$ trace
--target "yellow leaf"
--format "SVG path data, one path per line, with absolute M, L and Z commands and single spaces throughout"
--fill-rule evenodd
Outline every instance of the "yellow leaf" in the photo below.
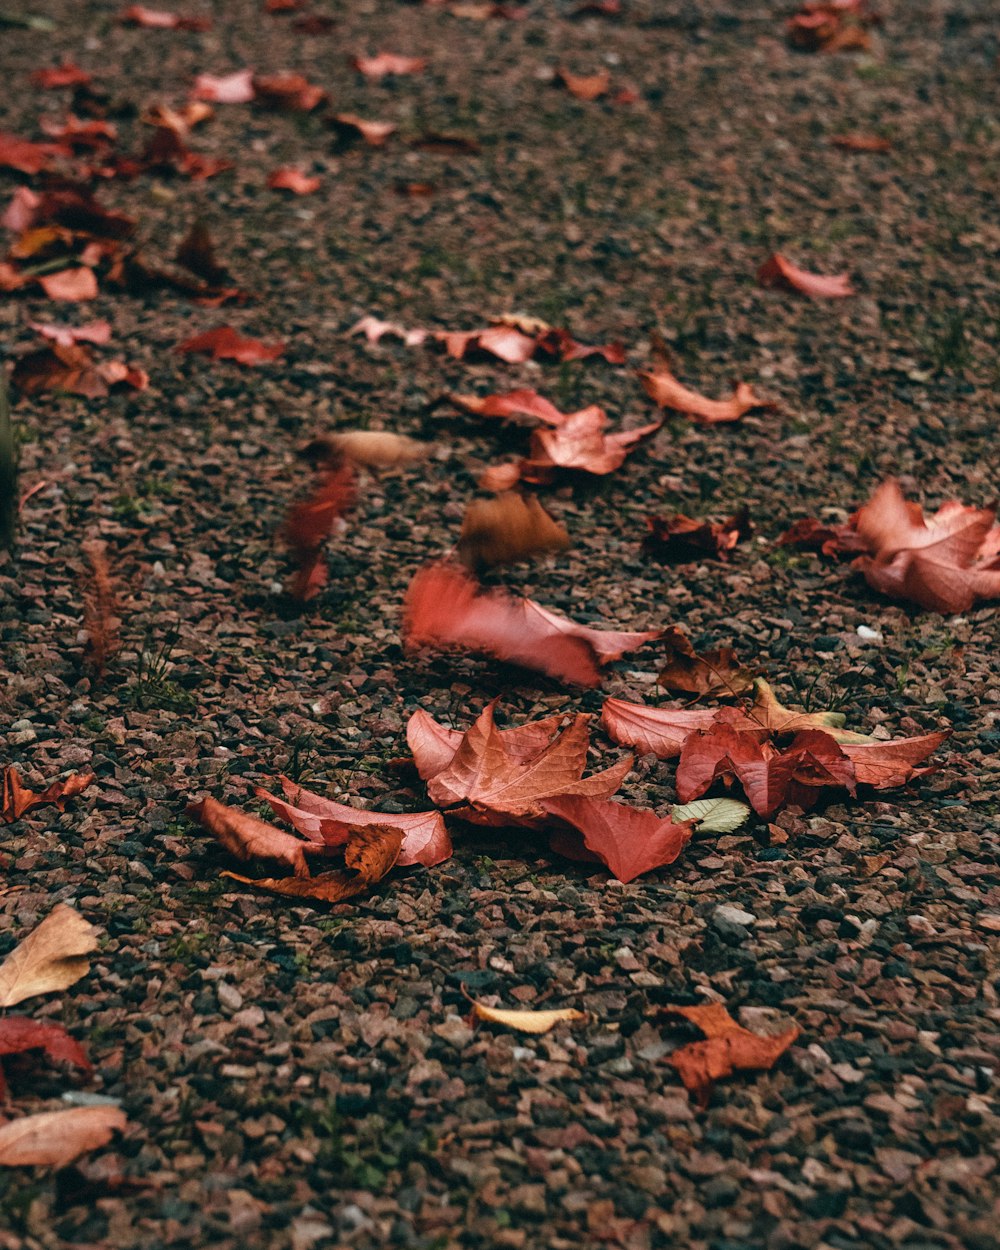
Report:
M 546 1033 L 561 1021 L 579 1021 L 586 1018 L 586 1014 L 574 1009 L 532 1010 L 510 1010 L 489 1007 L 473 999 L 472 1006 L 474 1015 L 479 1019 L 523 1032 L 535 1034 Z
M 0 967 L 0 1007 L 9 1007 L 31 997 L 64 989 L 73 984 L 89 971 L 89 960 L 85 957 L 97 948 L 97 930 L 69 905 L 60 903 L 8 956 Z

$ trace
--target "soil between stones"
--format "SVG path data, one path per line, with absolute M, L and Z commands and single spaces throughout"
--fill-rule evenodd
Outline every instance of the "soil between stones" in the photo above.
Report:
M 221 105 L 190 146 L 236 167 L 206 182 L 144 177 L 98 185 L 101 201 L 137 215 L 150 254 L 168 256 L 198 216 L 255 302 L 212 311 L 165 292 L 136 297 L 105 291 L 84 308 L 11 294 L 0 305 L 7 359 L 35 344 L 28 320 L 110 319 L 116 353 L 149 370 L 150 390 L 101 400 L 45 396 L 17 403 L 23 484 L 52 483 L 25 505 L 17 557 L 0 566 L 5 752 L 32 783 L 91 766 L 100 782 L 61 815 L 43 810 L 3 830 L 2 955 L 59 900 L 69 900 L 108 933 L 90 977 L 32 1012 L 62 1022 L 86 1045 L 98 1071 L 89 1086 L 40 1065 L 7 1063 L 13 1115 L 56 1105 L 69 1088 L 119 1099 L 132 1125 L 118 1146 L 65 1173 L 0 1172 L 1 1245 L 476 1247 L 996 1247 L 997 830 L 1000 726 L 996 606 L 945 619 L 881 600 L 847 569 L 774 545 L 796 516 L 856 507 L 888 472 L 929 505 L 997 494 L 997 32 L 984 7 L 970 3 L 889 5 L 872 55 L 804 56 L 784 47 L 781 6 L 635 1 L 620 19 L 570 18 L 570 4 L 529 4 L 525 21 L 472 20 L 389 0 L 338 8 L 331 32 L 311 37 L 244 0 L 218 7 L 209 34 L 123 29 L 111 4 L 51 2 L 54 34 L 2 27 L 3 129 L 37 139 L 39 116 L 61 119 L 68 94 L 28 88 L 30 71 L 71 57 L 125 102 L 183 101 L 197 72 L 298 70 L 330 92 L 335 110 L 399 123 L 386 147 L 339 146 L 321 117 Z M 433 405 L 440 393 L 535 386 L 565 410 L 597 401 L 625 425 L 653 419 L 633 373 L 598 362 L 505 366 L 346 337 L 367 311 L 413 326 L 471 328 L 512 309 L 542 317 L 589 343 L 622 338 L 636 367 L 655 328 L 669 341 L 683 381 L 716 396 L 744 377 L 780 406 L 729 428 L 701 429 L 678 417 L 608 479 L 562 485 L 542 496 L 575 540 L 571 552 L 494 577 L 584 622 L 638 629 L 680 623 L 700 646 L 727 641 L 764 668 L 785 700 L 841 704 L 855 727 L 905 733 L 952 727 L 944 769 L 909 790 L 779 818 L 786 841 L 764 827 L 695 843 L 674 867 L 626 886 L 555 857 L 525 836 L 462 830 L 447 864 L 395 873 L 377 895 L 327 912 L 257 896 L 218 877 L 228 858 L 182 818 L 186 800 L 202 792 L 252 808 L 252 787 L 286 771 L 312 787 L 391 812 L 425 806 L 421 785 L 399 767 L 406 717 L 419 705 L 460 728 L 499 693 L 509 722 L 560 709 L 598 711 L 603 696 L 654 699 L 655 647 L 616 665 L 600 691 L 580 693 L 480 659 L 403 655 L 399 604 L 415 567 L 452 546 L 479 467 L 524 448 L 525 432 Z M 364 425 L 436 440 L 430 465 L 373 475 L 332 554 L 330 587 L 301 611 L 274 589 L 287 569 L 275 532 L 306 475 L 294 451 L 315 432 Z M 706 1113 L 692 1107 L 663 1057 L 690 1035 L 654 1019 L 658 1003 L 702 1001 L 707 991 L 761 1030 L 795 1018 L 803 1037 L 773 1071 L 720 1084 Z M 123 651 L 99 684 L 81 663 L 80 543 L 101 536 L 127 589 Z M 728 562 L 659 568 L 639 551 L 648 513 L 723 516 L 747 503 L 757 532 Z M 589 1023 L 535 1040 L 467 1026 L 461 985 L 511 1004 L 583 1007 Z M 852 273 L 859 296 L 817 305 L 755 286 L 755 268 L 776 248 L 816 271 Z M 253 370 L 172 353 L 176 343 L 222 322 L 289 347 L 282 361 Z M 636 103 L 578 102 L 549 81 L 557 64 L 585 74 L 605 66 Z M 429 57 L 425 74 L 369 84 L 349 67 L 349 54 L 383 49 Z M 624 794 L 661 809 L 673 799 L 671 767 L 641 760 Z M 322 176 L 319 194 L 293 200 L 265 188 L 268 172 L 288 163 Z M 836 151 L 828 139 L 849 130 L 885 134 L 889 155 Z M 474 138 L 480 153 L 441 153 L 406 142 L 434 132 Z M 722 902 L 756 917 L 743 932 L 712 920 Z M 120 148 L 138 148 L 145 128 L 122 116 Z M 594 762 L 619 754 L 596 729 Z M 3 198 L 31 179 L 2 170 Z M 408 183 L 433 183 L 429 197 L 398 193 Z

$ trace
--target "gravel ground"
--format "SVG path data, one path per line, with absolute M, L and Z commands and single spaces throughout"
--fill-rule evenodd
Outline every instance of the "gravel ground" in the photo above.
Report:
M 295 69 L 331 93 L 334 109 L 399 124 L 386 146 L 346 145 L 315 115 L 222 104 L 189 145 L 235 168 L 203 182 L 149 175 L 99 184 L 101 202 L 138 216 L 145 254 L 165 259 L 199 216 L 252 303 L 212 310 L 166 290 L 131 296 L 108 288 L 79 308 L 16 292 L 0 303 L 7 359 L 36 345 L 28 320 L 110 319 L 114 352 L 149 371 L 150 389 L 98 398 L 23 396 L 16 405 L 23 485 L 49 483 L 25 505 L 16 556 L 0 564 L 1 752 L 33 785 L 90 766 L 99 783 L 59 814 L 47 808 L 1 830 L 0 955 L 62 899 L 106 931 L 90 977 L 32 1013 L 64 1023 L 87 1046 L 97 1072 L 74 1088 L 120 1100 L 131 1124 L 123 1140 L 72 1170 L 0 1173 L 0 1247 L 543 1247 L 992 1250 L 1000 1246 L 995 1178 L 1000 690 L 995 604 L 947 619 L 884 601 L 847 568 L 775 544 L 797 516 L 850 512 L 891 472 L 921 501 L 987 503 L 997 494 L 998 29 L 990 6 L 969 0 L 887 2 L 870 52 L 822 56 L 787 49 L 780 4 L 625 0 L 622 17 L 570 16 L 573 5 L 529 3 L 524 21 L 476 20 L 390 0 L 331 7 L 333 29 L 314 36 L 244 0 L 218 6 L 210 33 L 123 29 L 114 4 L 49 0 L 54 33 L 2 28 L 3 129 L 37 140 L 40 118 L 61 119 L 68 93 L 30 87 L 29 72 L 72 57 L 123 105 L 184 101 L 195 73 Z M 423 788 L 403 765 L 406 717 L 419 706 L 462 728 L 497 694 L 508 724 L 561 709 L 598 712 L 603 696 L 655 700 L 655 645 L 614 666 L 600 691 L 580 692 L 477 658 L 404 656 L 399 629 L 403 591 L 417 566 L 452 546 L 481 467 L 525 449 L 524 429 L 454 414 L 440 394 L 535 386 L 564 409 L 598 401 L 625 426 L 654 419 L 634 372 L 593 359 L 569 364 L 470 362 L 346 333 L 365 312 L 415 326 L 469 329 L 512 309 L 544 318 L 587 342 L 625 341 L 631 367 L 646 365 L 651 330 L 666 338 L 683 381 L 717 397 L 743 377 L 778 405 L 730 427 L 700 428 L 677 416 L 609 478 L 558 485 L 543 496 L 574 539 L 571 551 L 492 577 L 584 622 L 633 629 L 679 623 L 699 646 L 730 641 L 791 701 L 843 708 L 855 728 L 905 734 L 953 728 L 941 770 L 904 791 L 840 802 L 694 843 L 675 866 L 627 885 L 553 855 L 528 834 L 456 829 L 456 856 L 437 868 L 398 870 L 372 897 L 325 910 L 258 895 L 219 876 L 233 861 L 183 817 L 186 801 L 203 793 L 257 811 L 251 789 L 283 771 L 320 791 L 390 812 L 425 807 Z M 304 610 L 279 593 L 288 562 L 276 536 L 289 501 L 308 484 L 295 450 L 317 432 L 360 425 L 436 441 L 429 464 L 373 474 L 330 558 L 331 584 Z M 664 1056 L 694 1034 L 657 1007 L 716 999 L 761 1032 L 798 1022 L 802 1036 L 772 1071 L 720 1083 L 705 1112 L 691 1104 Z M 721 519 L 745 503 L 757 530 L 728 560 L 662 568 L 641 554 L 646 515 L 675 511 Z M 82 662 L 81 542 L 103 537 L 123 587 L 123 648 L 100 683 Z M 462 986 L 510 1005 L 581 1007 L 589 1021 L 536 1039 L 469 1025 Z M 852 274 L 856 297 L 821 304 L 755 286 L 755 270 L 775 248 L 811 270 Z M 288 348 L 282 360 L 253 369 L 174 353 L 175 344 L 222 322 Z M 10 1115 L 57 1106 L 73 1080 L 64 1071 L 9 1062 Z M 425 73 L 371 83 L 347 59 L 380 49 L 428 57 Z M 644 759 L 625 783 L 629 798 L 662 808 L 673 800 L 672 766 Z M 582 103 L 552 82 L 554 68 L 612 72 L 608 99 Z M 265 188 L 268 173 L 289 163 L 321 176 L 320 192 L 298 200 Z M 891 139 L 888 155 L 835 150 L 829 138 L 856 130 Z M 127 152 L 149 133 L 126 109 L 116 119 Z M 475 140 L 477 152 L 414 144 L 435 133 Z M 595 726 L 594 765 L 621 755 Z M 0 170 L 2 198 L 34 179 Z M 743 908 L 754 920 L 735 925 L 719 905 Z

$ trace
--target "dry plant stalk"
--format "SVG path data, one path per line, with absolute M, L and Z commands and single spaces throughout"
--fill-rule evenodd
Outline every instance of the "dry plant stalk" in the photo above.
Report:
M 84 628 L 88 636 L 86 659 L 99 679 L 105 674 L 108 663 L 121 647 L 120 630 L 119 605 L 107 555 L 107 544 L 100 540 L 92 539 L 84 542 L 82 548 L 88 567 L 83 576 Z

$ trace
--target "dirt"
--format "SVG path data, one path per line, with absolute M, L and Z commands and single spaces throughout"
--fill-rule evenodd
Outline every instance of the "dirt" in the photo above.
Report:
M 106 931 L 91 976 L 31 1013 L 65 1023 L 95 1062 L 92 1082 L 37 1063 L 8 1062 L 9 1117 L 96 1095 L 120 1102 L 130 1121 L 123 1139 L 73 1169 L 0 1172 L 1 1246 L 435 1247 L 962 1248 L 998 1247 L 995 1172 L 1000 692 L 995 604 L 947 619 L 880 598 L 848 567 L 776 544 L 803 514 L 844 518 L 889 473 L 927 505 L 996 495 L 998 100 L 996 23 L 980 4 L 887 4 L 870 52 L 810 56 L 785 46 L 780 4 L 625 2 L 621 17 L 570 16 L 573 4 L 527 4 L 524 20 L 478 20 L 389 0 L 332 8 L 333 29 L 313 36 L 243 0 L 216 7 L 209 33 L 123 28 L 112 4 L 51 2 L 52 33 L 3 27 L 4 130 L 40 140 L 39 118 L 61 119 L 70 93 L 31 87 L 30 72 L 73 58 L 120 104 L 183 103 L 196 73 L 297 70 L 330 93 L 332 106 L 307 114 L 222 104 L 188 144 L 235 167 L 203 182 L 154 174 L 95 184 L 101 202 L 137 216 L 145 255 L 167 259 L 198 217 L 251 302 L 212 310 L 170 291 L 102 292 L 84 306 L 17 291 L 0 302 L 7 361 L 38 345 L 29 320 L 111 320 L 113 353 L 149 371 L 148 391 L 17 398 L 21 488 L 46 483 L 24 506 L 16 552 L 0 564 L 0 634 L 7 671 L 2 756 L 36 785 L 89 766 L 99 782 L 60 813 L 40 810 L 1 831 L 0 955 L 62 899 Z M 283 772 L 324 793 L 389 812 L 426 807 L 425 791 L 404 765 L 406 717 L 419 706 L 461 729 L 497 694 L 507 725 L 556 710 L 598 712 L 604 696 L 657 701 L 655 645 L 612 667 L 600 690 L 582 692 L 484 659 L 403 653 L 401 599 L 415 569 L 453 546 L 479 470 L 527 448 L 525 429 L 457 414 L 439 396 L 534 386 L 564 410 L 597 402 L 626 427 L 656 415 L 637 380 L 652 330 L 664 336 L 683 382 L 718 397 L 743 378 L 778 407 L 708 429 L 676 416 L 609 477 L 558 483 L 542 496 L 573 537 L 572 550 L 491 576 L 578 620 L 631 630 L 680 624 L 699 647 L 731 643 L 792 703 L 845 710 L 853 728 L 905 734 L 952 728 L 940 771 L 897 793 L 840 800 L 692 845 L 674 866 L 626 885 L 554 855 L 529 834 L 455 828 L 456 856 L 437 868 L 397 870 L 373 896 L 326 910 L 260 895 L 219 875 L 235 864 L 183 816 L 188 800 L 204 794 L 259 812 L 253 789 Z M 362 426 L 434 441 L 430 462 L 367 476 L 345 532 L 330 545 L 330 585 L 305 608 L 285 596 L 281 520 L 310 477 L 296 450 L 318 433 Z M 630 364 L 457 362 L 432 349 L 348 336 L 367 312 L 413 327 L 472 329 L 513 310 L 543 318 L 589 343 L 625 342 Z M 704 1112 L 690 1102 L 665 1056 L 695 1035 L 657 1007 L 716 999 L 761 1032 L 798 1022 L 803 1034 L 771 1072 L 722 1082 Z M 746 504 L 756 532 L 726 560 L 661 567 L 641 552 L 647 515 L 676 512 L 720 520 Z M 84 663 L 81 544 L 103 538 L 123 589 L 122 648 L 100 681 Z M 511 1006 L 579 1007 L 588 1021 L 535 1039 L 470 1024 L 462 988 Z M 824 303 L 757 287 L 754 273 L 774 249 L 818 273 L 850 272 L 858 295 Z M 253 368 L 175 353 L 175 345 L 221 323 L 287 348 L 281 360 Z M 428 58 L 424 73 L 367 82 L 347 58 L 380 49 Z M 331 110 L 399 124 L 385 146 L 343 145 L 325 119 Z M 626 780 L 626 797 L 665 810 L 674 768 L 646 758 Z M 581 75 L 610 69 L 611 94 L 583 103 L 552 81 L 559 65 Z M 318 194 L 298 198 L 266 188 L 269 173 L 292 163 L 322 179 Z M 891 139 L 888 154 L 838 150 L 830 137 L 859 130 Z M 115 117 L 121 151 L 138 150 L 149 130 L 124 108 Z M 474 140 L 480 151 L 436 150 L 411 142 L 438 133 Z M 41 180 L 0 170 L 2 197 Z M 621 756 L 594 725 L 594 764 Z

